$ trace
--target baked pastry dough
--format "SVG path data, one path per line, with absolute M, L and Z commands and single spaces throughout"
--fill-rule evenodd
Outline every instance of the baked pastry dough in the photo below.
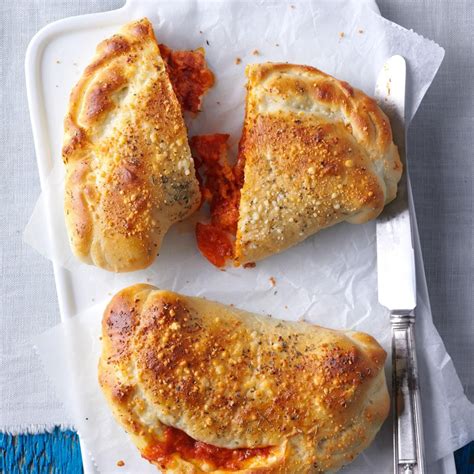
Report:
M 234 170 L 235 180 L 240 187 L 235 237 L 234 258 L 237 265 L 257 261 L 294 245 L 322 229 L 343 221 L 363 223 L 378 216 L 386 204 L 395 198 L 402 169 L 397 147 L 393 144 L 390 122 L 373 99 L 348 84 L 309 66 L 265 63 L 249 65 L 246 70 L 248 78 L 245 120 L 240 144 L 237 164 Z M 234 215 L 234 196 L 228 204 L 228 215 Z M 212 216 L 213 228 L 225 230 Z M 207 234 L 211 234 L 212 228 L 207 228 Z M 222 195 L 218 200 L 226 200 Z
M 152 24 L 146 19 L 126 24 L 119 33 L 99 44 L 94 61 L 87 68 L 72 93 L 65 123 L 63 158 L 66 167 L 65 200 L 66 223 L 72 249 L 75 255 L 85 262 L 116 272 L 137 270 L 149 266 L 157 255 L 164 235 L 172 224 L 185 218 L 196 210 L 200 202 L 199 184 L 196 178 L 181 107 L 175 93 L 153 32 Z M 200 105 L 194 98 L 194 110 Z M 204 62 L 202 50 L 200 56 Z
M 104 312 L 102 338 L 103 350 L 99 365 L 100 384 L 117 420 L 126 430 L 144 457 L 167 473 L 229 472 L 316 473 L 336 470 L 353 459 L 369 445 L 388 414 L 389 402 L 384 373 L 385 352 L 370 335 L 349 331 L 330 330 L 303 322 L 286 322 L 246 312 L 204 299 L 184 296 L 143 284 L 129 287 L 114 296 Z
M 402 170 L 397 148 L 393 143 L 389 120 L 374 101 L 362 92 L 312 67 L 284 64 L 267 64 L 251 65 L 247 68 L 248 90 L 244 127 L 240 149 L 241 158 L 245 164 L 236 243 L 235 257 L 238 262 L 256 261 L 294 245 L 321 229 L 345 220 L 352 223 L 363 223 L 378 216 L 386 203 L 394 199 Z

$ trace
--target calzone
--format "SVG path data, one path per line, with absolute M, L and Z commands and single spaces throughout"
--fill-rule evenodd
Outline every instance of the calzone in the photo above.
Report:
M 359 332 L 330 330 L 303 322 L 287 322 L 250 313 L 204 299 L 184 296 L 143 284 L 127 287 L 113 297 L 103 316 L 102 353 L 99 364 L 99 381 L 106 398 L 117 420 L 129 434 L 143 457 L 166 473 L 319 473 L 336 470 L 351 461 L 370 444 L 388 414 L 389 401 L 384 372 L 385 352 L 371 336 Z
M 66 170 L 65 193 L 65 214 L 68 233 L 73 253 L 85 262 L 116 272 L 131 271 L 149 266 L 158 254 L 163 237 L 172 224 L 182 220 L 194 212 L 200 203 L 200 192 L 189 147 L 181 102 L 195 113 L 199 109 L 200 97 L 213 82 L 213 75 L 206 67 L 202 50 L 175 54 L 166 47 L 166 63 L 161 56 L 151 23 L 146 19 L 126 24 L 117 34 L 99 44 L 93 62 L 88 66 L 72 92 L 65 122 L 65 135 L 62 155 Z M 176 76 L 171 82 L 169 74 L 181 73 L 188 78 L 187 85 Z
M 225 164 L 224 135 L 194 137 L 195 154 L 203 164 L 207 176 L 206 191 L 211 204 L 211 222 L 197 225 L 198 246 L 207 258 L 219 266 L 227 259 L 239 264 L 254 262 L 287 249 L 319 231 L 340 222 L 363 223 L 378 216 L 386 204 L 395 198 L 402 168 L 397 148 L 393 141 L 389 120 L 373 99 L 350 85 L 312 67 L 288 64 L 265 63 L 248 65 L 246 71 L 248 78 L 245 116 L 236 165 L 232 168 Z M 226 243 L 225 233 L 229 235 Z

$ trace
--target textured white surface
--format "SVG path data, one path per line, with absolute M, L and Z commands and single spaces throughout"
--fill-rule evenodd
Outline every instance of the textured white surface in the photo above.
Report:
M 472 315 L 473 299 L 472 285 L 473 271 L 472 232 L 473 228 L 472 171 L 473 86 L 473 12 L 469 0 L 453 2 L 438 0 L 430 2 L 414 2 L 406 0 L 380 0 L 379 4 L 384 15 L 397 22 L 436 39 L 447 48 L 447 57 L 410 130 L 409 148 L 412 158 L 412 179 L 435 321 L 455 362 L 466 390 L 472 396 L 474 377 L 472 336 L 474 332 Z M 21 242 L 21 231 L 26 223 L 39 192 L 39 187 L 24 90 L 23 67 L 24 52 L 29 39 L 39 28 L 56 19 L 73 15 L 113 9 L 121 6 L 122 0 L 92 1 L 53 0 L 45 1 L 20 0 L 15 2 L 3 2 L 1 6 L 2 36 L 0 55 L 2 63 L 0 74 L 2 87 L 0 97 L 2 126 L 0 130 L 2 183 L 0 190 L 2 201 L 2 223 L 0 227 L 2 278 L 0 334 L 1 338 L 0 429 L 24 431 L 59 425 L 67 420 L 29 345 L 30 338 L 59 321 L 51 265 Z M 452 360 L 434 361 L 442 366 L 444 372 L 452 371 Z M 452 387 L 431 387 L 433 392 L 450 391 Z

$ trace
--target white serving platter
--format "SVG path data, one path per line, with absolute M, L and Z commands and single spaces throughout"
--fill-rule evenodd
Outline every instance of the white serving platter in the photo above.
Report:
M 64 19 L 48 25 L 35 35 L 27 50 L 25 67 L 28 99 L 41 185 L 44 192 L 48 187 L 48 177 L 61 160 L 62 124 L 71 87 L 77 82 L 84 67 L 90 61 L 93 49 L 98 42 L 116 32 L 119 26 L 129 21 L 143 17 L 143 7 L 150 0 L 128 0 L 122 8 L 113 11 Z M 70 318 L 104 296 L 94 287 L 95 269 L 91 268 L 90 273 L 71 272 L 53 260 L 53 266 L 61 319 Z M 418 293 L 426 305 L 428 300 L 419 242 L 416 233 L 415 250 L 417 255 Z M 52 203 L 46 202 L 46 220 L 44 228 L 53 247 L 59 238 L 53 224 L 54 219 Z M 94 472 L 94 468 L 82 445 L 84 472 Z M 127 278 L 118 279 L 110 288 L 111 292 L 124 286 Z M 129 283 L 136 283 L 132 274 L 129 279 Z M 45 193 L 45 200 L 52 199 L 49 194 Z M 325 240 L 330 240 L 332 235 L 326 235 Z M 305 263 L 299 259 L 300 264 Z

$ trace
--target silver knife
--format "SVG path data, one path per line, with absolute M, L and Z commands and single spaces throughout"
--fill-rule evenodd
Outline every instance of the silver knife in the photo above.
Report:
M 406 64 L 403 57 L 396 55 L 386 61 L 378 77 L 375 90 L 375 97 L 381 107 L 390 119 L 394 141 L 398 148 L 404 167 L 404 171 L 398 187 L 397 198 L 385 208 L 376 223 L 377 248 L 378 297 L 380 303 L 390 310 L 390 317 L 392 336 L 392 386 L 394 449 L 394 472 L 408 474 L 425 473 L 424 448 L 420 393 L 418 379 L 415 338 L 416 279 L 411 220 L 409 208 L 409 195 L 406 154 L 405 103 L 406 73 Z

